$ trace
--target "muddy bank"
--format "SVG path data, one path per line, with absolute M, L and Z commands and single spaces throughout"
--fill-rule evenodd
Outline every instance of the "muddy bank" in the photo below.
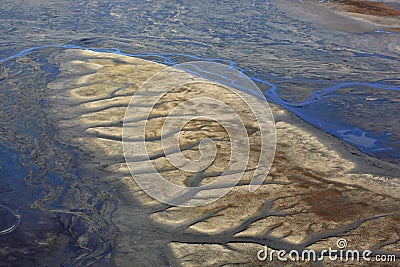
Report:
M 384 3 L 372 1 L 348 0 L 335 0 L 333 1 L 328 1 L 331 3 L 341 7 L 340 9 L 344 11 L 349 12 L 373 16 L 390 17 L 400 17 L 400 10 L 395 8 L 395 2 L 390 3 Z
M 342 31 L 355 33 L 381 31 L 389 31 L 398 32 L 400 28 L 399 20 L 400 14 L 399 4 L 394 1 L 360 1 L 356 0 L 342 1 L 322 1 L 306 0 L 304 1 L 273 1 L 274 4 L 289 14 L 294 18 L 312 23 L 314 26 Z

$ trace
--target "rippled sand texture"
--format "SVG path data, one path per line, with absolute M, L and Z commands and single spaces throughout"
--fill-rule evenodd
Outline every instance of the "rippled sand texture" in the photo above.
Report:
M 131 96 L 140 85 L 153 74 L 166 67 L 161 65 L 138 59 L 104 53 L 75 50 L 67 50 L 55 60 L 60 64 L 61 72 L 56 80 L 48 85 L 52 100 L 51 112 L 58 122 L 57 129 L 62 138 L 85 152 L 82 163 L 89 172 L 95 172 L 98 179 L 111 185 L 117 192 L 119 204 L 112 217 L 117 229 L 112 257 L 117 266 L 247 266 L 251 265 L 278 266 L 277 262 L 258 262 L 256 253 L 265 244 L 274 249 L 298 249 L 313 248 L 318 250 L 336 247 L 336 241 L 340 235 L 348 240 L 348 248 L 370 249 L 377 253 L 388 252 L 400 256 L 400 238 L 399 187 L 386 177 L 369 174 L 383 171 L 399 173 L 396 168 L 365 156 L 351 148 L 345 149 L 339 141 L 325 134 L 317 132 L 280 108 L 273 107 L 276 121 L 277 139 L 277 150 L 271 171 L 263 185 L 253 193 L 248 191 L 248 175 L 244 177 L 234 189 L 224 197 L 209 205 L 193 208 L 172 207 L 149 198 L 134 182 L 125 164 L 122 146 L 122 120 Z M 182 133 L 185 152 L 189 155 L 196 154 L 197 146 L 190 146 L 205 137 L 217 139 L 219 150 L 217 156 L 218 162 L 203 173 L 203 182 L 207 182 L 223 171 L 229 143 L 226 133 L 217 123 L 196 121 L 186 125 Z M 148 121 L 148 147 L 152 154 L 161 150 L 158 143 L 159 127 L 168 111 L 190 94 L 205 93 L 229 97 L 223 87 L 207 85 L 205 92 L 203 87 L 182 88 L 166 95 L 154 110 L 154 119 Z M 165 155 L 159 153 L 153 164 L 163 175 L 177 183 L 183 183 L 193 177 L 179 171 L 167 163 Z M 251 159 L 257 158 L 258 132 L 255 128 L 251 140 Z M 246 118 L 246 110 L 242 109 L 239 99 L 231 98 L 230 103 L 237 106 L 238 113 Z M 250 174 L 256 166 L 251 160 L 245 174 Z M 146 169 L 136 169 L 135 176 L 144 173 Z M 342 266 L 341 262 L 333 263 L 328 266 Z M 247 117 L 246 125 L 251 126 L 251 118 Z

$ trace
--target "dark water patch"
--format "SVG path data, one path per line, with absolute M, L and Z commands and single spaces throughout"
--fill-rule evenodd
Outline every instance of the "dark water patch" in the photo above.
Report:
M 83 47 L 87 47 L 92 46 L 92 47 L 100 44 L 103 40 L 103 38 L 90 37 L 88 38 L 83 38 L 78 40 L 74 40 L 70 42 L 66 43 L 66 45 L 75 46 Z
M 0 210 L 1 214 L 0 221 L 1 228 L 0 241 L 2 245 L 0 251 L 0 261 L 3 266 L 27 266 L 60 264 L 67 259 L 63 252 L 68 240 L 68 236 L 64 233 L 60 226 L 54 219 L 54 214 L 44 212 L 29 208 L 32 204 L 41 197 L 40 192 L 34 189 L 25 183 L 29 171 L 24 166 L 21 158 L 24 156 L 18 151 L 13 148 L 11 143 L 0 145 L 0 164 L 1 168 L 0 173 L 2 188 L 5 184 L 7 188 L 4 193 L 0 195 Z M 43 256 L 50 252 L 60 257 L 56 259 L 50 259 Z
M 81 266 L 91 264 L 103 258 L 112 251 L 112 242 L 115 229 L 111 221 L 112 214 L 118 204 L 113 192 L 108 185 L 97 181 L 92 173 L 83 170 L 80 160 L 81 151 L 58 140 L 53 122 L 47 118 L 47 83 L 53 79 L 59 70 L 47 61 L 51 54 L 61 50 L 56 47 L 52 47 L 46 51 L 35 49 L 24 51 L 22 56 L 12 57 L 2 64 L 4 71 L 8 77 L 0 83 L 0 105 L 1 119 L 0 125 L 1 171 L 1 188 L 0 203 L 22 218 L 16 230 L 0 236 L 3 247 L 0 251 L 0 257 L 5 266 Z M 7 226 L 12 218 L 11 212 L 2 225 Z M 107 202 L 107 207 L 102 206 L 102 202 Z M 47 255 L 57 255 L 48 259 Z
M 0 175 L 1 179 L 0 198 L 0 210 L 1 214 L 0 219 L 0 235 L 8 234 L 14 231 L 18 228 L 21 219 L 20 208 L 20 203 L 14 199 L 10 198 L 10 195 L 19 195 L 23 196 L 26 195 L 23 181 L 26 176 L 26 173 L 19 161 L 18 153 L 4 146 L 0 146 Z M 32 201 L 33 196 L 27 196 Z

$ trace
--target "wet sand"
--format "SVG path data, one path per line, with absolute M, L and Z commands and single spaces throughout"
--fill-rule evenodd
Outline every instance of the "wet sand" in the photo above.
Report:
M 336 13 L 343 16 L 359 20 L 379 26 L 392 31 L 400 31 L 400 9 L 398 9 L 398 3 L 392 2 L 385 3 L 372 1 L 367 1 L 352 0 L 348 1 L 333 1 L 328 3 L 328 7 L 332 9 Z M 395 5 L 397 5 L 397 9 L 396 10 Z
M 125 163 L 122 146 L 122 121 L 131 96 L 139 86 L 155 73 L 165 68 L 165 66 L 147 61 L 117 55 L 78 50 L 67 50 L 52 60 L 61 67 L 57 79 L 48 85 L 51 100 L 49 110 L 57 124 L 58 137 L 85 152 L 81 163 L 88 172 L 96 173 L 97 179 L 111 185 L 118 195 L 118 209 L 112 214 L 112 221 L 117 228 L 111 260 L 118 266 L 234 266 L 267 265 L 271 263 L 257 261 L 257 252 L 264 244 L 275 249 L 293 249 L 302 250 L 309 248 L 320 250 L 330 247 L 335 248 L 338 237 L 346 238 L 349 249 L 369 249 L 376 253 L 386 253 L 400 255 L 399 173 L 399 167 L 371 158 L 337 139 L 312 127 L 278 106 L 272 105 L 277 131 L 277 149 L 271 170 L 263 185 L 255 192 L 248 192 L 249 178 L 254 171 L 259 153 L 257 149 L 260 141 L 257 129 L 253 132 L 251 160 L 242 179 L 232 191 L 222 198 L 206 206 L 191 208 L 172 207 L 158 202 L 146 195 L 135 183 Z M 148 150 L 154 155 L 159 155 L 154 161 L 157 170 L 177 183 L 185 183 L 192 177 L 172 167 L 160 153 L 159 128 L 168 111 L 192 92 L 220 95 L 225 93 L 220 87 L 208 85 L 203 89 L 193 87 L 166 95 L 164 101 L 154 109 L 154 119 L 148 122 Z M 202 131 L 200 125 L 193 123 L 185 130 L 185 144 L 194 144 L 204 137 L 217 138 L 220 142 L 219 161 L 202 174 L 201 183 L 209 182 L 221 173 L 229 151 L 229 140 L 222 128 L 207 121 L 208 131 Z M 243 116 L 247 113 L 237 98 L 228 99 Z M 197 146 L 186 146 L 185 152 L 192 156 L 196 153 Z M 343 266 L 340 262 L 327 262 L 328 266 Z M 146 173 L 147 169 L 137 169 L 135 175 Z M 249 128 L 252 124 L 251 117 L 244 121 Z

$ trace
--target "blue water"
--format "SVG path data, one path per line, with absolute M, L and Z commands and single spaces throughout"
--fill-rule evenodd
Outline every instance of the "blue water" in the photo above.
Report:
M 11 227 L 18 222 L 16 215 L 20 214 L 19 208 L 27 205 L 21 205 L 20 201 L 23 195 L 30 194 L 23 182 L 27 174 L 26 170 L 21 165 L 18 151 L 3 145 L 0 148 L 0 177 L 2 178 L 0 181 L 0 205 L 2 212 L 2 220 L 0 220 L 0 232 Z M 29 201 L 33 201 L 33 196 L 31 195 L 26 198 Z

